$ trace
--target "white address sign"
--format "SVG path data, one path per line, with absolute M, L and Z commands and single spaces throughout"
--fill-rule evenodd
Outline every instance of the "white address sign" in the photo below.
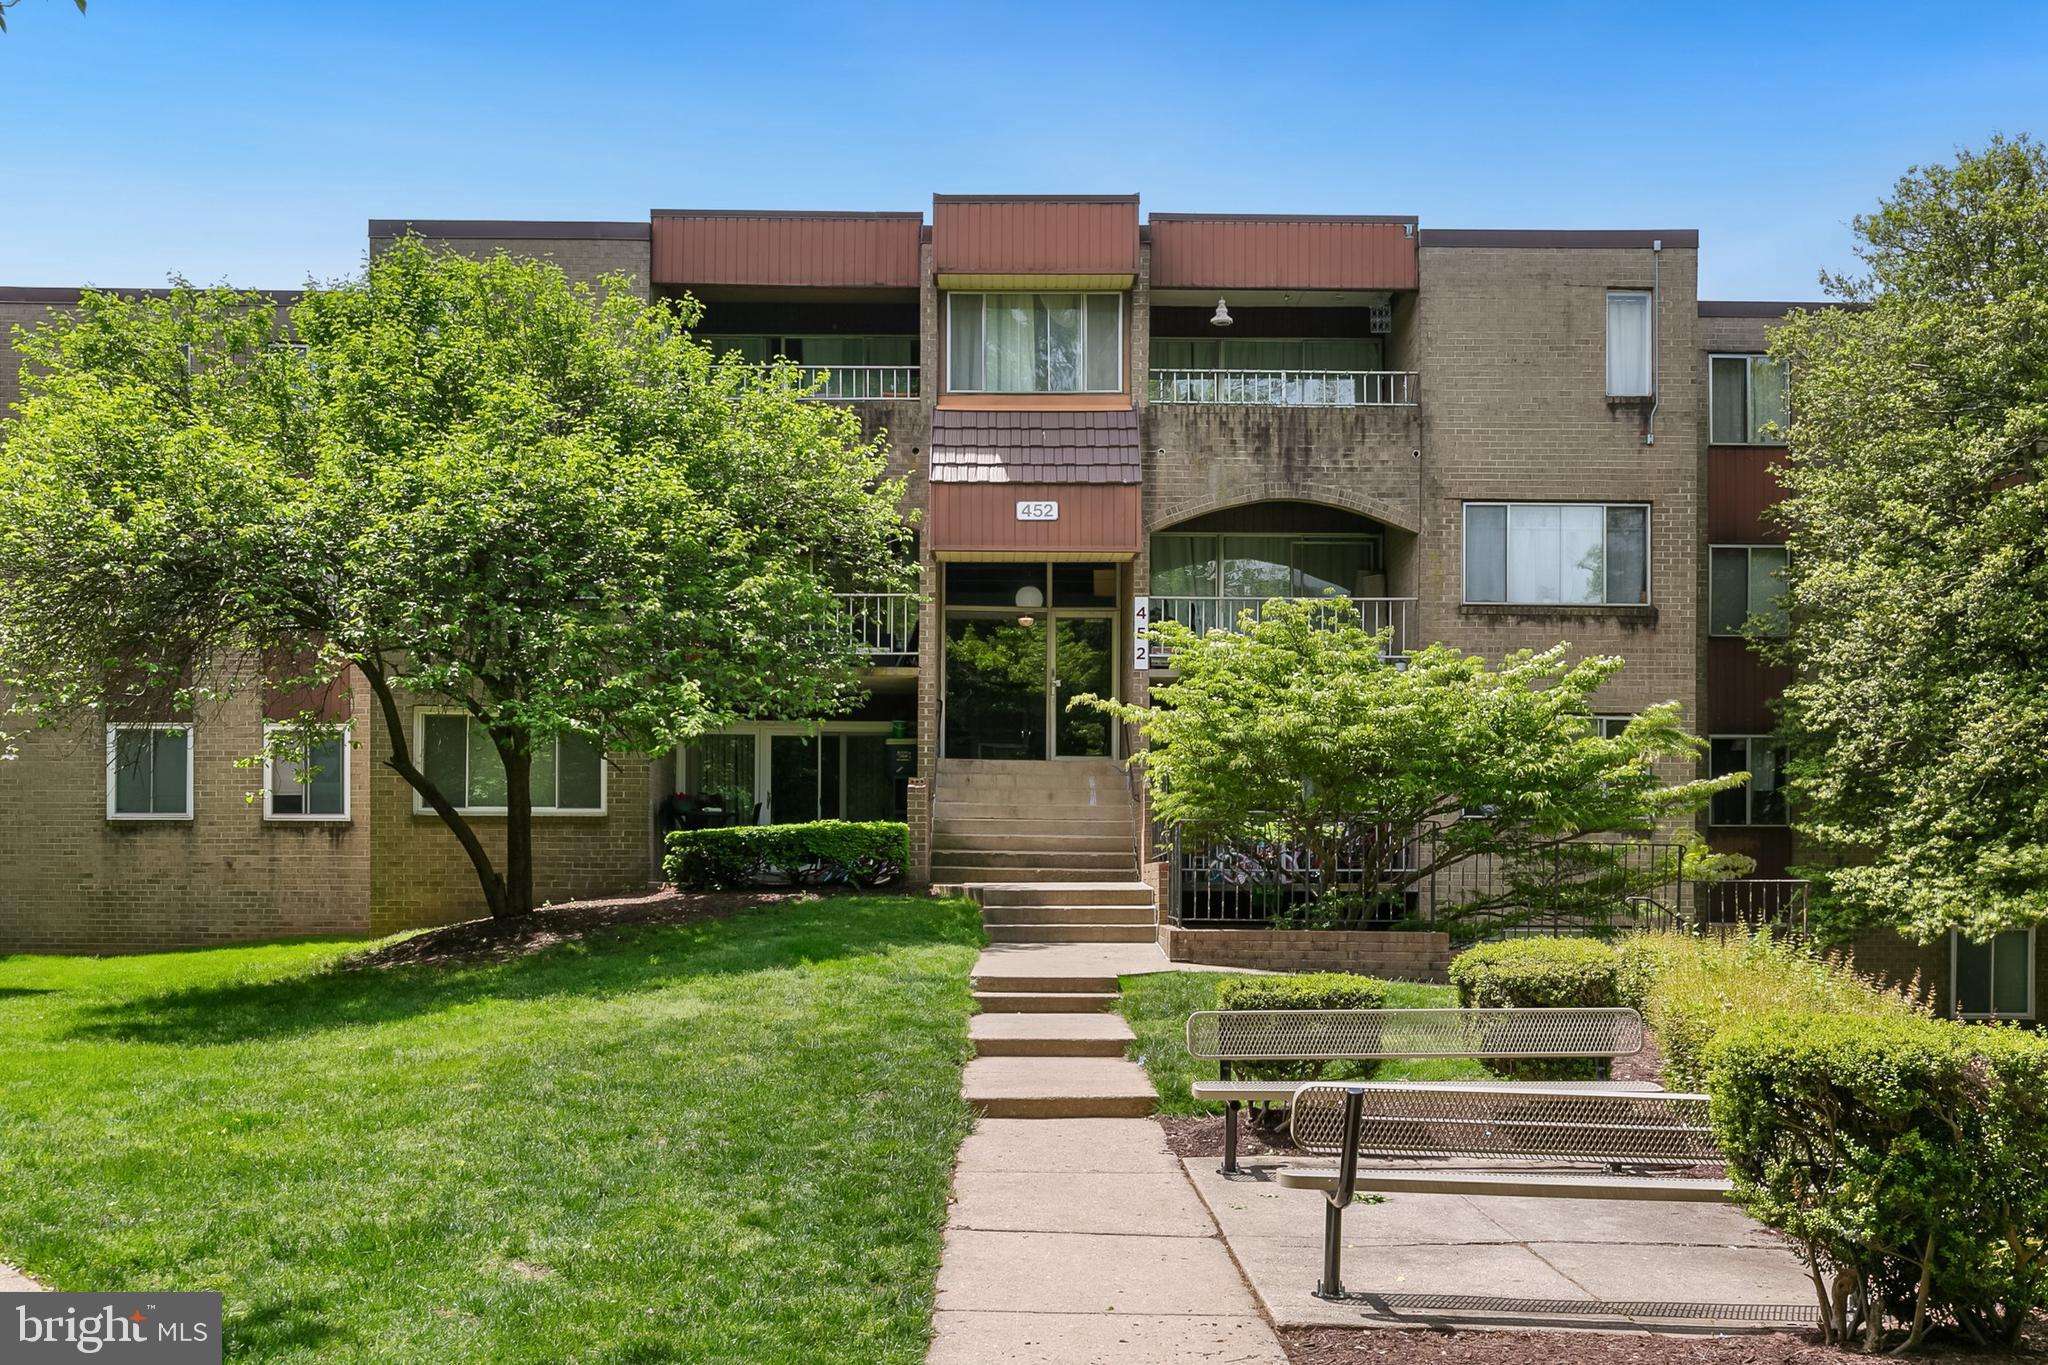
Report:
M 1050 522 L 1059 520 L 1059 503 L 1055 501 L 1031 501 L 1021 500 L 1016 503 L 1016 520 L 1027 522 Z

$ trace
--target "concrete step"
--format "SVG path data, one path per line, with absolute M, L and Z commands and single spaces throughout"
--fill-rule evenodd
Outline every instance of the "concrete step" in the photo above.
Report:
M 978 887 L 978 896 L 985 909 L 1003 906 L 1139 905 L 1149 907 L 1156 903 L 1153 887 L 1133 878 L 1128 880 L 1048 883 L 1022 880 L 998 881 Z
M 1038 925 L 1077 924 L 1154 925 L 1156 912 L 1151 905 L 1114 905 L 1064 904 L 1036 906 L 1002 905 L 984 906 L 984 922 L 987 927 Z
M 1135 874 L 1135 869 L 1097 868 L 1059 868 L 1040 866 L 1024 869 L 1011 866 L 988 866 L 973 864 L 935 862 L 931 870 L 932 881 L 951 884 L 984 885 L 1013 879 L 1026 871 L 1038 883 L 1087 883 L 1119 871 Z
M 1113 975 L 1036 975 L 1024 972 L 1001 971 L 975 973 L 970 981 L 974 990 L 993 993 L 1028 993 L 1082 995 L 1116 995 L 1120 990 L 1118 978 Z
M 1004 758 L 982 759 L 947 757 L 937 760 L 937 772 L 941 775 L 997 774 L 1039 771 L 1089 772 L 1122 774 L 1125 770 L 1120 760 L 1109 758 L 1074 758 L 1051 760 Z
M 979 1116 L 997 1118 L 1146 1117 L 1156 1110 L 1156 1093 L 1141 1067 L 1118 1057 L 977 1057 L 968 1063 L 963 1078 L 963 1094 Z
M 977 1057 L 1008 1056 L 1087 1056 L 1122 1057 L 1134 1036 L 1124 1018 L 1110 1013 L 1068 1014 L 1017 1014 L 981 1014 L 970 1019 L 970 1037 Z
M 1042 864 L 1068 868 L 1099 868 L 1136 874 L 1136 858 L 1133 850 L 1126 846 L 1114 851 L 1089 851 L 1066 849 L 1058 851 L 947 850 L 933 849 L 933 863 L 969 864 L 984 867 L 1009 867 L 1025 873 Z
M 1129 859 L 1134 857 L 1134 845 L 1129 833 L 1048 834 L 1020 823 L 1015 831 L 996 833 L 960 833 L 941 825 L 934 830 L 934 852 L 1012 853 L 1039 856 L 1064 853 L 1081 853 L 1114 855 Z
M 985 926 L 990 942 L 1071 943 L 1092 942 L 1139 943 L 1152 941 L 1156 936 L 1156 929 L 1148 924 L 1133 925 L 1113 924 L 1044 924 L 1022 925 L 991 924 Z
M 1028 821 L 1047 820 L 1130 823 L 1134 817 L 1135 805 L 1127 799 L 1121 802 L 1074 802 L 1045 799 L 1028 800 L 1019 798 L 982 799 L 958 799 L 939 797 L 933 801 L 934 821 L 944 823 L 972 820 Z
M 973 997 L 978 1007 L 985 1013 L 1060 1013 L 1100 1011 L 1110 1008 L 1118 998 L 1117 994 L 1062 990 L 1058 991 L 975 991 Z
M 1042 812 L 1035 814 L 1004 819 L 956 818 L 941 814 L 934 816 L 935 835 L 959 837 L 1010 837 L 1019 834 L 1032 837 L 1061 837 L 1066 836 L 1118 838 L 1128 842 L 1132 839 L 1132 818 L 1128 811 L 1113 818 L 1066 818 L 1061 812 Z

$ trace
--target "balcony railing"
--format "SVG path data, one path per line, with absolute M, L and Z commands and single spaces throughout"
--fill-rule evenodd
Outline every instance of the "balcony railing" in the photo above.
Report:
M 860 650 L 871 659 L 914 656 L 917 651 L 916 634 L 919 617 L 919 602 L 914 595 L 906 593 L 843 593 L 838 595 L 854 632 Z
M 1236 631 L 1244 613 L 1250 612 L 1254 620 L 1260 619 L 1271 602 L 1296 599 L 1266 597 L 1198 596 L 1152 596 L 1149 603 L 1153 622 L 1176 621 L 1200 635 L 1216 629 Z M 1344 600 L 1355 610 L 1358 623 L 1368 632 L 1392 631 L 1392 636 L 1385 652 L 1389 658 L 1407 654 L 1410 649 L 1410 618 L 1415 598 L 1349 598 L 1311 600 Z M 1152 668 L 1171 667 L 1162 650 L 1155 647 L 1151 653 Z
M 920 392 L 920 367 L 915 365 L 890 365 L 886 366 L 794 366 L 795 383 L 804 387 L 820 385 L 812 397 L 827 401 L 881 401 L 916 398 Z M 769 371 L 774 367 L 738 362 L 756 370 Z
M 1243 370 L 1154 370 L 1149 377 L 1149 401 L 1156 404 L 1206 404 L 1303 407 L 1415 406 L 1420 375 L 1404 371 Z

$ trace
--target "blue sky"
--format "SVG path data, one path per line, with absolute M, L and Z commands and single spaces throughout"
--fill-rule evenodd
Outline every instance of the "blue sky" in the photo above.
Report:
M 1999 131 L 2048 136 L 2048 5 L 1754 4 L 1611 6 L 1249 3 L 819 4 L 490 3 L 95 0 L 82 18 L 67 0 L 22 0 L 0 40 L 0 284 L 159 284 L 167 273 L 276 288 L 359 266 L 368 217 L 643 218 L 652 206 L 928 209 L 931 192 L 1141 192 L 1148 210 L 1416 213 L 1426 227 L 1699 227 L 1704 293 L 1707 297 L 1814 298 L 1818 269 L 1851 265 L 1849 224 L 1911 163 L 1942 159 Z

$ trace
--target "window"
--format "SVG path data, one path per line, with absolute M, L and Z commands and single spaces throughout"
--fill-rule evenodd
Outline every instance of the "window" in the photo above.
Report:
M 1648 603 L 1648 505 L 1639 504 L 1468 503 L 1465 507 L 1465 602 L 1476 603 L 1599 605 Z
M 191 754 L 192 728 L 184 723 L 109 724 L 107 735 L 107 815 L 109 819 L 140 820 L 188 820 L 192 818 L 193 786 Z
M 1781 573 L 1788 563 L 1788 551 L 1781 545 L 1710 546 L 1709 634 L 1715 636 L 1740 636 L 1751 633 L 1744 626 L 1755 618 L 1755 634 L 1783 638 L 1790 629 L 1782 600 L 1785 588 Z
M 1267 597 L 1384 596 L 1383 541 L 1375 536 L 1204 535 L 1164 533 L 1151 538 L 1151 589 L 1157 595 L 1200 597 Z
M 1120 392 L 1122 388 L 1121 296 L 1117 294 L 1038 293 L 948 294 L 948 388 L 955 392 L 1020 393 Z
M 2034 1017 L 2035 945 L 2033 929 L 2000 932 L 1985 942 L 1975 942 L 1952 933 L 1952 994 L 1957 1015 L 1967 1018 L 2030 1019 Z
M 1597 714 L 1593 718 L 1595 732 L 1600 739 L 1611 740 L 1619 738 L 1631 722 L 1636 718 L 1634 714 Z
M 321 731 L 301 746 L 296 732 L 285 742 L 296 752 L 266 755 L 265 818 L 276 820 L 346 820 L 350 817 L 348 779 L 349 731 L 345 725 Z M 265 732 L 295 729 L 286 725 L 270 725 Z
M 1607 295 L 1607 394 L 1616 397 L 1649 396 L 1652 392 L 1652 295 L 1646 291 L 1610 291 Z
M 683 755 L 680 781 L 687 792 L 724 813 L 713 823 L 777 824 L 841 818 L 861 821 L 903 818 L 899 784 L 891 765 L 887 723 L 844 722 L 813 735 L 793 726 L 750 726 L 706 736 Z
M 1720 826 L 1784 826 L 1789 822 L 1782 784 L 1786 750 L 1778 740 L 1769 736 L 1715 736 L 1710 738 L 1710 773 L 1714 778 L 1745 771 L 1751 775 L 1747 785 L 1714 794 L 1709 809 L 1709 824 Z
M 466 811 L 477 813 L 502 813 L 506 802 L 506 780 L 502 761 L 486 729 L 461 713 L 422 713 L 419 722 L 419 760 L 428 779 Z M 603 757 L 595 743 L 586 737 L 569 735 L 537 741 L 531 767 L 531 795 L 535 814 L 603 814 L 605 810 L 605 777 Z M 414 812 L 423 814 L 429 809 L 415 793 Z
M 1765 429 L 1773 425 L 1782 427 L 1788 420 L 1785 372 L 1782 364 L 1762 355 L 1714 355 L 1710 357 L 1710 443 L 1722 445 L 1783 445 L 1781 438 Z

